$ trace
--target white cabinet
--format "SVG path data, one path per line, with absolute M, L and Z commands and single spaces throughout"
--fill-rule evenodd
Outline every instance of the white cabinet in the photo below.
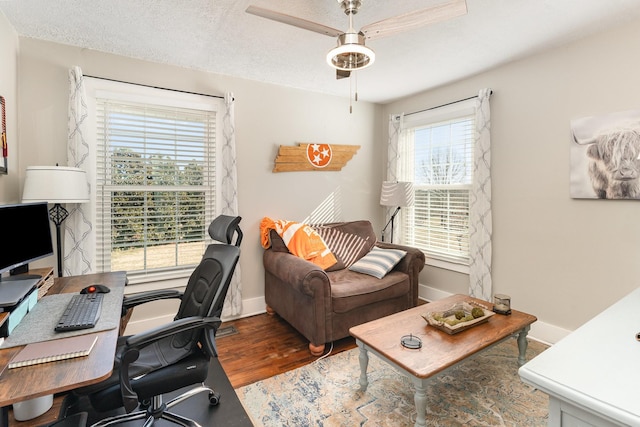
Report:
M 549 426 L 560 427 L 587 427 L 640 426 L 640 341 L 636 340 L 636 335 L 640 330 L 640 287 L 521 367 L 519 373 L 522 380 L 549 395 Z

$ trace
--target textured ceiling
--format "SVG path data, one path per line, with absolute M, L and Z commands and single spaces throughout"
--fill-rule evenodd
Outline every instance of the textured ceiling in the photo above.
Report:
M 337 44 L 333 38 L 245 13 L 249 4 L 278 11 L 343 30 L 348 29 L 348 19 L 336 0 L 1 0 L 0 8 L 19 35 L 71 45 L 162 63 L 346 97 L 351 89 L 349 79 L 336 80 L 334 71 L 325 63 L 326 53 Z M 376 53 L 376 63 L 357 73 L 359 99 L 383 103 L 469 76 L 506 62 L 640 18 L 640 0 L 467 0 L 468 13 L 464 16 L 400 34 L 366 42 Z M 442 0 L 363 0 L 363 6 L 354 19 L 355 28 L 403 13 L 442 3 Z

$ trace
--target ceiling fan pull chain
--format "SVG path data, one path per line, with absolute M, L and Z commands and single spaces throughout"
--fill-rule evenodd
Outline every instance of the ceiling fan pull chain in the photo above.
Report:
M 355 102 L 358 102 L 358 72 L 356 71 L 354 72 L 355 76 L 355 97 L 354 95 Z
M 350 114 L 352 114 L 352 97 L 353 93 L 352 82 L 353 76 L 352 78 L 353 73 L 351 73 L 349 77 L 350 89 L 349 102 L 349 106 Z

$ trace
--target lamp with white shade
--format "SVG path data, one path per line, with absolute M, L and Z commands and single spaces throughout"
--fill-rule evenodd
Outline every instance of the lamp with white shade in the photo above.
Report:
M 70 213 L 61 204 L 80 203 L 90 202 L 86 172 L 80 168 L 53 166 L 31 166 L 26 169 L 26 173 L 22 202 L 40 202 L 45 201 L 54 205 L 49 211 L 50 218 L 56 226 L 58 276 L 62 278 L 62 266 L 61 237 L 60 226 Z
M 380 200 L 381 206 L 398 207 L 396 209 L 382 231 L 382 241 L 384 241 L 384 236 L 389 225 L 391 225 L 391 244 L 393 241 L 394 219 L 402 207 L 412 206 L 414 203 L 414 192 L 413 183 L 410 182 L 383 181 L 382 186 Z

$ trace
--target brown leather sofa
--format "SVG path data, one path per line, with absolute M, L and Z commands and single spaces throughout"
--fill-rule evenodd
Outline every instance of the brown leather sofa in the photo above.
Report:
M 268 314 L 277 313 L 310 341 L 309 348 L 313 356 L 324 353 L 325 344 L 349 336 L 349 329 L 354 326 L 416 306 L 418 302 L 419 273 L 425 266 L 425 255 L 415 248 L 377 241 L 370 221 L 354 221 L 314 226 L 333 251 L 331 240 L 326 233 L 339 236 L 336 241 L 361 242 L 355 254 L 355 243 L 351 244 L 351 253 L 347 255 L 338 250 L 334 252 L 339 262 L 326 271 L 306 260 L 291 254 L 280 237 L 274 230 L 270 231 L 271 247 L 265 250 L 263 257 L 265 272 L 265 296 Z M 345 267 L 367 254 L 374 245 L 383 248 L 395 248 L 408 252 L 393 269 L 381 279 L 365 274 L 352 271 Z

